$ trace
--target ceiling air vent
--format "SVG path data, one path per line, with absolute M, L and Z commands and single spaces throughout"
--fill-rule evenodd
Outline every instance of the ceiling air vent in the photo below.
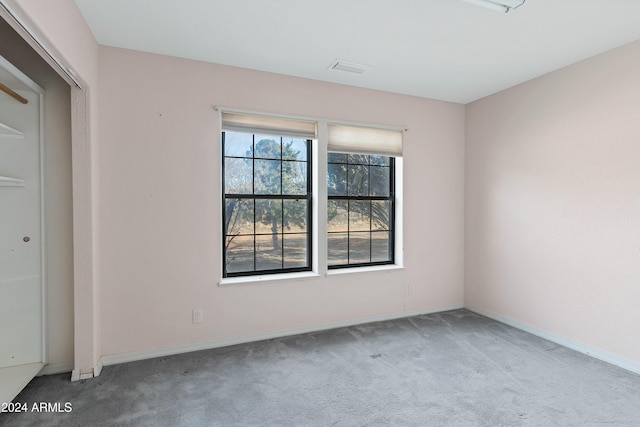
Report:
M 331 63 L 328 69 L 334 71 L 335 70 L 357 74 L 363 74 L 368 71 L 372 69 L 372 67 L 366 65 L 349 62 L 341 60 L 336 60 Z

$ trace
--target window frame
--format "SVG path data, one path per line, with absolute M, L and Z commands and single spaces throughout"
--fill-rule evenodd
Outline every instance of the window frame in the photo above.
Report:
M 347 121 L 289 114 L 268 113 L 261 111 L 215 106 L 214 110 L 218 113 L 219 128 L 218 133 L 219 172 L 217 176 L 221 185 L 216 186 L 222 205 L 217 208 L 218 214 L 222 214 L 218 227 L 223 230 L 217 247 L 222 249 L 221 256 L 216 257 L 220 271 L 217 281 L 218 286 L 254 285 L 260 283 L 274 283 L 279 282 L 315 280 L 325 277 L 356 273 L 363 274 L 374 272 L 404 269 L 403 243 L 404 239 L 404 175 L 403 142 L 405 127 L 367 122 Z M 235 127 L 238 123 L 228 121 L 226 115 L 254 116 L 259 119 L 274 120 L 274 124 L 270 122 L 267 126 L 273 125 L 280 129 L 291 129 L 291 133 L 281 133 L 282 136 L 311 140 L 307 173 L 312 178 L 306 182 L 311 188 L 311 207 L 308 211 L 309 216 L 307 232 L 311 239 L 308 245 L 310 266 L 301 271 L 287 272 L 282 270 L 252 271 L 231 275 L 224 275 L 226 262 L 225 241 L 224 147 L 222 143 L 222 135 L 223 131 L 253 133 L 261 135 L 276 135 L 280 132 L 267 132 L 261 122 L 256 126 L 250 123 L 248 128 Z M 393 152 L 380 152 L 365 145 L 364 151 L 356 150 L 364 154 L 385 156 L 394 158 L 394 171 L 391 177 L 394 181 L 393 216 L 393 262 L 387 261 L 380 265 L 345 265 L 338 268 L 328 269 L 328 205 L 327 178 L 328 152 L 346 152 L 351 148 L 329 149 L 336 142 L 329 130 L 335 126 L 359 127 L 375 133 L 381 131 L 379 135 L 388 132 L 397 134 L 391 145 Z M 313 127 L 295 125 L 288 127 L 290 122 L 309 122 Z M 350 139 L 354 141 L 362 138 Z
M 264 275 L 270 275 L 294 273 L 309 272 L 313 271 L 313 227 L 314 223 L 313 170 L 313 140 L 308 138 L 295 138 L 306 142 L 306 189 L 306 194 L 282 194 L 282 171 L 283 162 L 300 160 L 282 159 L 283 144 L 287 135 L 275 133 L 253 132 L 249 130 L 243 131 L 231 131 L 221 130 L 221 168 L 222 174 L 221 178 L 222 208 L 222 279 L 229 279 L 244 277 L 258 277 Z M 286 233 L 282 224 L 282 230 L 279 234 L 282 238 L 282 264 L 284 264 L 284 235 L 289 234 L 306 234 L 306 243 L 307 247 L 306 266 L 302 267 L 291 267 L 275 269 L 257 270 L 256 259 L 257 252 L 256 243 L 256 236 L 269 236 L 273 234 L 256 233 L 256 215 L 255 208 L 257 200 L 283 200 L 307 200 L 306 233 Z M 226 206 L 227 199 L 249 200 L 253 201 L 254 232 L 245 236 L 253 236 L 253 270 L 247 271 L 227 272 L 227 244 L 228 230 Z M 251 135 L 252 141 L 252 189 L 252 193 L 226 193 L 226 158 L 250 159 L 249 157 L 229 156 L 225 155 L 226 132 L 240 133 Z M 255 184 L 255 160 L 280 160 L 280 194 L 266 194 L 256 193 Z M 256 157 L 256 136 L 271 136 L 280 138 L 280 144 L 281 154 L 279 159 Z M 284 216 L 284 208 L 281 212 Z
M 348 195 L 348 174 L 347 179 L 346 195 L 330 195 L 327 188 L 327 210 L 329 202 L 333 200 L 340 201 L 347 201 L 347 205 L 352 201 L 385 201 L 389 202 L 389 209 L 388 230 L 383 230 L 389 233 L 388 249 L 390 256 L 388 260 L 382 261 L 371 261 L 373 251 L 372 234 L 378 232 L 383 232 L 373 230 L 371 214 L 368 234 L 369 232 L 369 262 L 365 262 L 351 263 L 348 261 L 350 256 L 350 226 L 349 215 L 347 218 L 347 263 L 343 264 L 330 264 L 329 255 L 329 235 L 334 234 L 345 233 L 345 231 L 326 231 L 327 243 L 327 250 L 326 265 L 328 270 L 338 270 L 342 269 L 384 266 L 396 264 L 396 204 L 395 200 L 396 186 L 396 157 L 387 155 L 378 155 L 389 159 L 389 166 L 376 165 L 372 165 L 370 161 L 366 166 L 368 167 L 369 189 L 371 185 L 371 167 L 384 167 L 389 169 L 389 191 L 388 196 L 356 195 Z M 357 153 L 347 153 L 331 151 L 327 151 L 327 170 L 326 177 L 328 182 L 329 173 L 328 170 L 330 164 L 343 164 L 347 166 L 347 175 L 349 165 L 360 165 L 363 163 L 350 163 L 348 159 L 352 155 L 362 155 L 373 156 L 369 154 Z M 347 154 L 347 163 L 329 162 L 329 154 Z M 347 215 L 351 214 L 351 210 L 348 206 L 347 211 Z M 356 231 L 355 233 L 364 232 L 368 231 Z M 327 214 L 327 228 L 329 222 Z

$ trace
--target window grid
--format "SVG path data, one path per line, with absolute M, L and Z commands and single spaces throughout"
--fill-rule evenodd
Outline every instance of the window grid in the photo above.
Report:
M 344 165 L 346 169 L 345 190 L 344 195 L 328 194 L 328 202 L 342 200 L 347 202 L 347 212 L 346 231 L 328 231 L 328 236 L 346 233 L 347 239 L 346 263 L 332 264 L 328 259 L 328 269 L 334 269 L 381 265 L 386 265 L 395 263 L 394 256 L 395 190 L 395 161 L 394 157 L 378 156 L 373 156 L 353 154 L 346 155 L 346 161 L 340 161 L 332 160 L 331 154 L 339 154 L 330 152 L 328 164 Z M 360 161 L 350 162 L 352 156 L 367 157 L 368 196 L 350 194 L 349 166 L 364 164 Z M 351 231 L 352 202 L 360 202 L 368 200 L 369 231 Z M 356 233 L 369 234 L 368 251 L 369 262 L 351 262 L 351 236 Z M 372 168 L 387 168 L 389 181 L 388 196 L 379 196 L 371 195 L 372 191 L 371 187 L 372 183 L 371 176 Z M 373 201 L 388 201 L 388 214 L 387 229 L 374 230 L 373 223 Z M 373 237 L 375 233 L 388 233 L 388 259 L 381 261 L 373 261 Z M 387 159 L 388 165 L 372 164 L 371 157 L 378 157 Z
M 312 247 L 311 226 L 313 218 L 312 212 L 311 151 L 311 140 L 304 140 L 306 153 L 304 160 L 298 159 L 283 159 L 283 148 L 286 138 L 273 136 L 273 140 L 279 140 L 279 158 L 275 159 L 256 155 L 256 136 L 263 136 L 252 133 L 251 156 L 226 155 L 226 132 L 222 132 L 223 163 L 222 168 L 223 190 L 223 277 L 230 277 L 307 271 L 311 271 Z M 226 159 L 237 159 L 248 160 L 252 161 L 251 193 L 227 193 L 226 178 Z M 253 233 L 240 233 L 232 235 L 228 233 L 230 217 L 227 217 L 227 203 L 229 199 L 242 200 L 250 200 L 253 207 Z M 228 272 L 228 243 L 236 237 L 252 237 L 252 270 Z M 279 161 L 279 185 L 280 189 L 279 194 L 266 194 L 256 193 L 256 160 Z M 279 236 L 280 260 L 280 268 L 258 269 L 257 236 L 271 236 L 275 234 Z M 280 201 L 280 220 L 279 231 L 270 233 L 258 232 L 257 205 L 259 200 L 275 200 Z M 306 168 L 306 193 L 294 194 L 284 194 L 284 166 L 287 163 L 294 167 L 296 163 L 304 163 Z M 285 236 L 294 236 L 306 235 L 306 254 L 305 265 L 300 267 L 285 267 Z M 306 214 L 304 231 L 285 232 L 285 200 L 306 201 Z

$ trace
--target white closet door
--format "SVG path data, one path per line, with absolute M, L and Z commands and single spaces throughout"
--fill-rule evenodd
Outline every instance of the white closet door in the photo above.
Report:
M 40 154 L 40 95 L 28 90 L 15 91 L 28 100 L 28 104 L 22 104 L 0 92 L 0 122 L 6 126 L 0 126 L 0 368 L 17 366 L 43 362 L 42 299 L 42 270 Z

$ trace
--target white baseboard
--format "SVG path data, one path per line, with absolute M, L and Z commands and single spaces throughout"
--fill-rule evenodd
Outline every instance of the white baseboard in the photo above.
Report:
M 441 312 L 463 308 L 462 304 L 431 309 L 398 312 L 355 319 L 325 323 L 298 328 L 287 329 L 240 336 L 230 337 L 198 342 L 123 353 L 102 356 L 99 364 L 106 366 L 117 364 L 173 355 L 195 351 L 204 350 L 288 336 L 321 331 L 381 321 L 392 320 L 426 314 Z
M 93 372 L 93 376 L 96 377 L 100 375 L 103 368 L 103 364 L 102 359 L 100 359 L 95 367 L 94 366 Z
M 101 372 L 103 367 L 102 358 L 101 358 L 96 365 L 90 372 L 86 373 L 82 373 L 78 370 L 75 369 L 71 371 L 71 381 L 73 382 L 81 380 L 90 379 L 99 376 Z
M 603 350 L 570 339 L 529 325 L 510 318 L 470 306 L 463 307 L 468 310 L 537 336 L 547 340 L 571 349 L 627 370 L 640 375 L 640 363 Z
M 68 373 L 73 371 L 73 365 L 72 361 L 67 363 L 57 363 L 49 364 L 45 365 L 42 369 L 38 374 L 38 376 L 55 375 L 55 374 Z
M 71 380 L 72 382 L 94 378 L 95 376 L 93 372 L 85 373 L 80 373 L 80 371 L 74 369 L 71 373 Z

